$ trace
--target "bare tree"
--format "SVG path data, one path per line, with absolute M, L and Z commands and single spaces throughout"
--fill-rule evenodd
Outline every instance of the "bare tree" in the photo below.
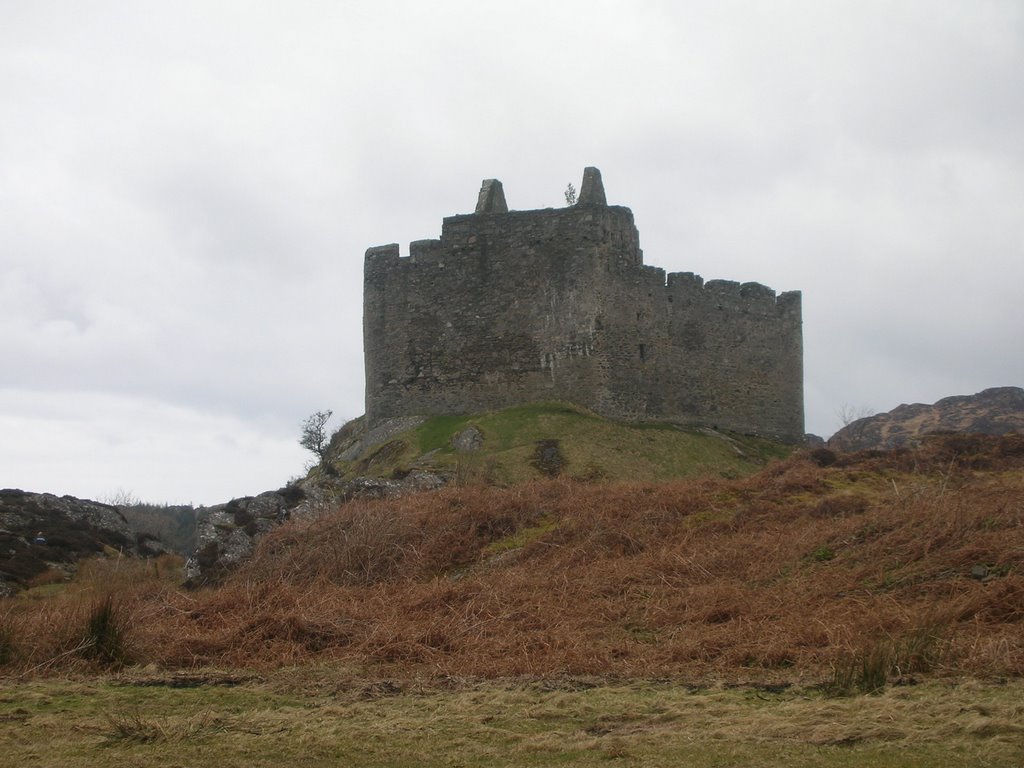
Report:
M 301 436 L 299 440 L 301 446 L 314 453 L 322 462 L 325 458 L 329 442 L 326 425 L 334 413 L 330 410 L 315 412 L 304 420 L 301 425 Z
M 569 183 L 564 191 L 564 195 L 567 205 L 571 206 L 577 203 L 577 192 L 573 184 Z
M 100 501 L 114 507 L 130 507 L 141 503 L 139 499 L 129 490 L 120 487 L 115 491 L 106 493 L 101 497 Z
M 838 418 L 842 427 L 847 426 L 857 420 L 874 415 L 875 411 L 869 406 L 853 406 L 845 402 L 836 412 Z

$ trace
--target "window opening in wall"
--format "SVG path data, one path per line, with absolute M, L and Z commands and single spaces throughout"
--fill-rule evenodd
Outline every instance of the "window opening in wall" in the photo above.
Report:
M 639 348 L 639 355 L 641 360 L 645 360 L 645 345 L 640 343 Z

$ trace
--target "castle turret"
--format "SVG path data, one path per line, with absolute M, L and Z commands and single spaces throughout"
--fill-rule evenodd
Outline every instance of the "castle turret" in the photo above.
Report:
M 475 211 L 476 214 L 487 213 L 508 213 L 508 208 L 504 194 L 502 183 L 496 179 L 485 179 L 482 184 Z
M 585 167 L 584 174 L 577 205 L 596 205 L 607 206 L 607 201 L 601 175 L 600 170 L 595 167 Z

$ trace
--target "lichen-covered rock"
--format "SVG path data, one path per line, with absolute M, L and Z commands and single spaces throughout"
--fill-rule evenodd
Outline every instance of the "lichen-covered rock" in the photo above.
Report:
M 406 416 L 382 420 L 371 429 L 365 428 L 365 418 L 354 420 L 341 429 L 332 440 L 330 450 L 331 454 L 340 461 L 347 462 L 353 461 L 370 449 L 388 442 L 398 435 L 414 428 L 426 421 L 425 416 Z
M 414 471 L 400 479 L 389 479 L 374 477 L 359 477 L 343 483 L 338 486 L 338 496 L 340 500 L 349 500 L 359 498 L 377 498 L 392 497 L 409 493 L 438 489 L 447 483 L 447 478 L 435 473 L 420 471 Z
M 827 444 L 825 439 L 818 435 L 811 433 L 806 433 L 804 441 L 804 447 L 810 449 L 824 448 Z
M 452 440 L 452 444 L 456 451 L 463 452 L 474 452 L 480 449 L 484 441 L 484 437 L 480 430 L 475 426 L 470 425 L 453 436 Z
M 223 576 L 251 553 L 257 538 L 276 527 L 289 517 L 289 511 L 306 496 L 298 486 L 290 486 L 283 490 L 266 492 L 254 497 L 236 498 L 224 504 L 200 509 L 197 524 L 197 550 L 186 564 L 186 579 L 194 586 L 219 581 Z
M 974 395 L 948 397 L 931 404 L 904 404 L 888 412 L 856 420 L 840 430 L 829 439 L 828 447 L 834 450 L 851 451 L 898 448 L 908 445 L 931 432 L 952 432 L 1000 435 L 1024 431 L 1024 389 L 1017 387 L 989 388 Z

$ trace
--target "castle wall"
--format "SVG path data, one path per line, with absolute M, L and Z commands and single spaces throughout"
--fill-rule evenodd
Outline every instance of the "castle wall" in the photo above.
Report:
M 799 442 L 803 436 L 802 347 L 800 293 L 780 294 L 756 283 L 707 282 L 689 273 L 673 273 L 643 265 L 638 236 L 630 209 L 596 203 L 536 211 L 482 212 L 445 218 L 440 239 L 414 242 L 407 257 L 400 257 L 397 244 L 369 249 L 366 255 L 364 277 L 364 336 L 367 416 L 370 422 L 397 415 L 480 412 L 538 400 L 568 400 L 613 418 L 694 423 Z M 501 192 L 499 184 L 486 190 L 489 199 Z

